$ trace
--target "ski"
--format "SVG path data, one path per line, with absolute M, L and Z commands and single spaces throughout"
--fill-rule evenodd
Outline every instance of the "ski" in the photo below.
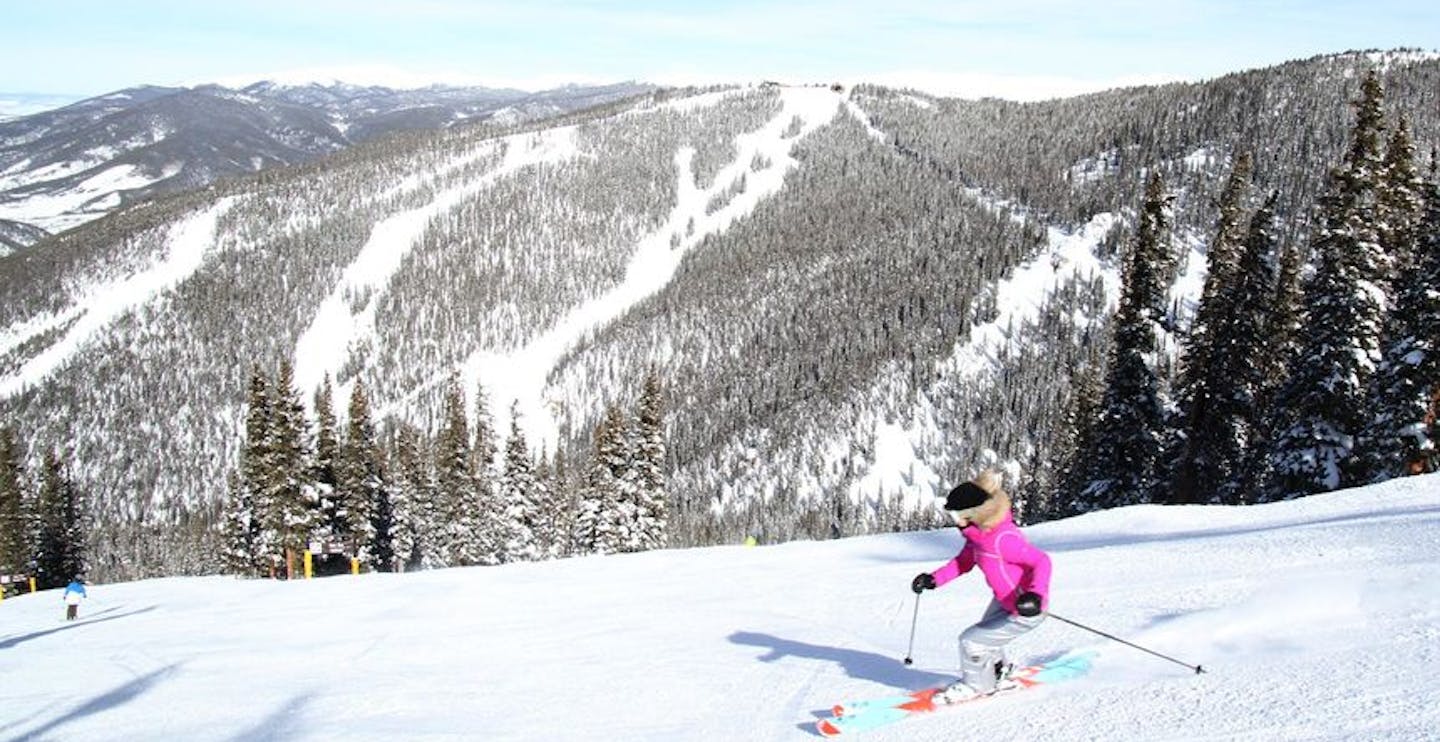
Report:
M 816 729 L 822 736 L 829 737 L 855 734 L 891 724 L 913 715 L 974 703 L 998 696 L 1014 693 L 1038 686 L 1071 679 L 1089 672 L 1094 654 L 1084 653 L 1060 658 L 1046 663 L 1019 668 L 1011 673 L 1008 686 L 992 694 L 953 704 L 936 703 L 933 697 L 944 688 L 927 688 L 904 694 L 839 704 L 832 708 L 833 717 L 817 720 Z

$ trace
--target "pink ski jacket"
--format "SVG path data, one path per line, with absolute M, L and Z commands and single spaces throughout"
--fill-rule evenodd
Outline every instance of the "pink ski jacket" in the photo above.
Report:
M 1012 515 L 1007 513 L 999 524 L 986 531 L 973 523 L 960 530 L 967 542 L 957 556 L 932 573 L 938 588 L 978 566 L 999 603 L 1011 614 L 1016 614 L 1015 601 L 1022 592 L 1035 592 L 1041 597 L 1042 610 L 1048 610 L 1048 592 L 1051 573 L 1051 561 L 1047 554 L 1029 543 L 1014 523 Z

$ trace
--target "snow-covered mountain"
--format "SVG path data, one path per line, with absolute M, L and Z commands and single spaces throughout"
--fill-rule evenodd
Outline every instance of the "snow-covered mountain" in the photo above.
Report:
M 22 740 L 274 739 L 295 740 L 816 740 L 813 724 L 836 703 L 948 682 L 957 673 L 957 634 L 983 612 L 990 595 L 977 573 L 916 599 L 908 590 L 912 575 L 937 568 L 960 548 L 959 534 L 945 530 L 751 548 L 732 546 L 403 574 L 369 574 L 290 582 L 209 577 L 92 585 L 77 622 L 65 623 L 59 590 L 8 598 L 0 608 L 0 737 Z M 1250 508 L 1130 506 L 1026 529 L 1054 562 L 1050 608 L 1055 614 L 1206 669 L 1202 675 L 1052 619 L 1011 645 L 1011 658 L 1023 662 L 1095 651 L 1091 672 L 1071 681 L 901 722 L 863 737 L 874 742 L 978 740 L 1431 740 L 1440 724 L 1440 679 L 1440 474 Z M 905 667 L 912 617 L 915 621 L 913 666 Z
M 487 88 L 435 86 L 414 90 L 340 84 L 281 85 L 262 81 L 237 90 L 213 85 L 190 88 L 136 87 L 0 123 L 0 220 L 28 225 L 29 230 L 0 230 L 0 250 L 8 251 L 35 243 L 38 229 L 53 234 L 100 217 L 120 207 L 158 194 L 204 186 L 219 178 L 254 172 L 271 166 L 300 164 L 372 139 L 400 132 L 434 130 L 468 122 L 492 121 L 506 125 L 548 117 L 641 93 L 652 88 L 644 85 L 574 86 L 539 92 Z
M 504 130 L 471 126 L 368 142 L 300 168 L 267 171 L 127 208 L 0 261 L 0 407 L 32 454 L 55 445 L 69 454 L 77 481 L 107 525 L 111 568 L 144 571 L 163 549 L 137 553 L 119 524 L 144 524 L 147 546 L 169 536 L 171 524 L 212 518 L 241 445 L 249 373 L 293 363 L 298 392 L 307 402 L 328 373 L 340 400 L 362 378 L 382 428 L 407 423 L 434 431 L 446 382 L 457 375 L 470 397 L 483 384 L 501 432 L 516 401 L 532 448 L 576 469 L 607 406 L 630 404 L 649 368 L 662 374 L 668 397 L 669 483 L 679 542 L 704 544 L 753 530 L 770 539 L 843 533 L 905 522 L 907 507 L 987 461 L 1022 471 L 1021 495 L 1042 495 L 1051 479 L 1066 406 L 1104 351 L 1105 319 L 1118 294 L 1118 247 L 1127 240 L 1146 174 L 1159 169 L 1175 199 L 1174 329 L 1182 331 L 1205 270 L 1200 249 L 1215 225 L 1215 200 L 1237 151 L 1257 152 L 1255 193 L 1276 190 L 1284 240 L 1306 245 L 1315 198 L 1344 146 L 1360 74 L 1381 67 L 1390 112 L 1408 117 L 1420 152 L 1440 139 L 1434 104 L 1440 60 L 1347 53 L 1191 84 L 1129 89 L 1035 104 L 937 99 L 909 91 L 778 86 L 668 91 Z

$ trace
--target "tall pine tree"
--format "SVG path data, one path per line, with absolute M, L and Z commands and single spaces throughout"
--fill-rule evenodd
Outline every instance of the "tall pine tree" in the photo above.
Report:
M 1361 99 L 1356 103 L 1357 119 L 1343 162 L 1331 173 L 1328 189 L 1320 204 L 1320 230 L 1314 241 L 1315 273 L 1305 289 L 1305 315 L 1297 354 L 1288 364 L 1289 378 L 1276 397 L 1279 424 L 1271 448 L 1271 497 L 1292 497 L 1337 489 L 1358 481 L 1352 456 L 1356 437 L 1367 420 L 1366 386 L 1380 355 L 1379 343 L 1386 304 L 1385 281 L 1391 259 L 1382 250 L 1378 206 L 1382 167 L 1380 145 L 1384 129 L 1382 110 L 1383 94 L 1378 78 L 1372 72 L 1363 82 Z
M 301 553 L 308 547 L 314 532 L 320 524 L 320 502 L 312 477 L 311 456 L 307 442 L 308 424 L 298 391 L 294 387 L 292 366 L 286 360 L 281 366 L 275 385 L 271 411 L 267 493 L 261 507 L 265 530 L 273 535 L 276 558 L 287 577 L 294 577 Z
M 658 373 L 652 369 L 646 376 L 641 394 L 636 422 L 635 467 L 639 499 L 637 505 L 641 549 L 661 549 L 666 545 L 668 525 L 668 496 L 665 485 L 666 444 L 664 426 L 664 392 Z
M 504 468 L 500 483 L 500 500 L 504 514 L 504 526 L 506 535 L 505 560 L 511 562 L 539 560 L 544 554 L 545 546 L 539 541 L 541 506 L 534 466 L 529 454 L 527 444 L 520 426 L 518 402 L 511 405 L 511 432 L 505 448 Z
M 404 569 L 428 566 L 430 555 L 436 548 L 435 535 L 439 530 L 433 500 L 433 485 L 419 430 L 403 422 L 395 436 L 393 460 L 394 464 L 392 484 L 394 517 L 396 525 L 392 543 L 396 557 Z
M 22 454 L 14 429 L 4 425 L 0 430 L 0 575 L 29 575 L 31 546 L 24 468 Z
M 86 570 L 86 528 L 83 503 L 68 470 L 67 462 L 53 449 L 46 452 L 42 465 L 40 489 L 37 504 L 38 538 L 35 544 L 36 579 L 41 590 L 62 587 Z
M 339 481 L 346 509 L 344 522 L 347 530 L 339 535 L 348 543 L 354 544 L 354 556 L 384 572 L 393 569 L 393 512 L 386 486 L 381 451 L 371 414 L 369 401 L 362 379 L 355 378 L 347 411 L 346 433 L 340 445 L 339 462 Z
M 1243 213 L 1252 173 L 1251 156 L 1240 154 L 1221 197 L 1219 223 L 1208 253 L 1208 271 L 1195 323 L 1186 342 L 1177 402 L 1182 414 L 1178 450 L 1165 500 L 1174 503 L 1195 503 L 1214 499 L 1221 484 L 1230 477 L 1240 442 L 1232 438 L 1230 411 L 1221 409 L 1218 397 L 1231 391 L 1226 375 L 1213 372 L 1217 369 L 1228 369 L 1235 349 L 1226 344 L 1230 338 L 1222 335 L 1238 310 L 1233 303 L 1245 241 Z
M 1126 257 L 1121 302 L 1114 321 L 1112 345 L 1101 411 L 1081 460 L 1083 484 L 1079 502 L 1071 503 L 1070 511 L 1086 511 L 1149 501 L 1157 487 L 1157 472 L 1164 431 L 1164 399 L 1159 376 L 1151 365 L 1158 348 L 1157 330 L 1167 311 L 1167 280 L 1172 259 L 1169 241 L 1171 200 L 1158 173 L 1148 181 L 1135 242 Z
M 453 375 L 446 387 L 442 408 L 441 426 L 435 442 L 435 505 L 438 513 L 443 514 L 439 520 L 435 541 L 437 548 L 433 558 L 433 566 L 464 566 L 488 563 L 491 556 L 484 552 L 476 525 L 479 509 L 471 444 L 463 391 L 458 378 Z
M 1424 217 L 1418 229 L 1411 230 L 1414 241 L 1408 252 L 1410 258 L 1395 275 L 1396 302 L 1386 322 L 1384 355 L 1370 387 L 1371 418 L 1361 436 L 1359 456 L 1364 479 L 1375 482 L 1397 476 L 1432 471 L 1437 469 L 1437 448 L 1440 444 L 1440 429 L 1435 422 L 1440 409 L 1440 181 L 1432 170 L 1432 180 L 1426 190 Z

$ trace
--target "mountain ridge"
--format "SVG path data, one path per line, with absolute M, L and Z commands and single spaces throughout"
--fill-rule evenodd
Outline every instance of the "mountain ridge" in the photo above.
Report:
M 116 208 L 163 193 L 201 187 L 217 180 L 273 167 L 300 164 L 371 140 L 402 132 L 432 130 L 491 120 L 507 126 L 549 117 L 644 92 L 652 87 L 628 83 L 528 92 L 519 90 L 441 86 L 410 90 L 344 84 L 293 86 L 259 82 L 238 90 L 212 84 L 187 88 L 139 86 L 83 100 L 57 109 L 0 121 L 0 218 L 53 234 L 100 217 Z M 37 241 L 28 233 L 12 230 L 0 235 L 0 248 L 21 249 Z

